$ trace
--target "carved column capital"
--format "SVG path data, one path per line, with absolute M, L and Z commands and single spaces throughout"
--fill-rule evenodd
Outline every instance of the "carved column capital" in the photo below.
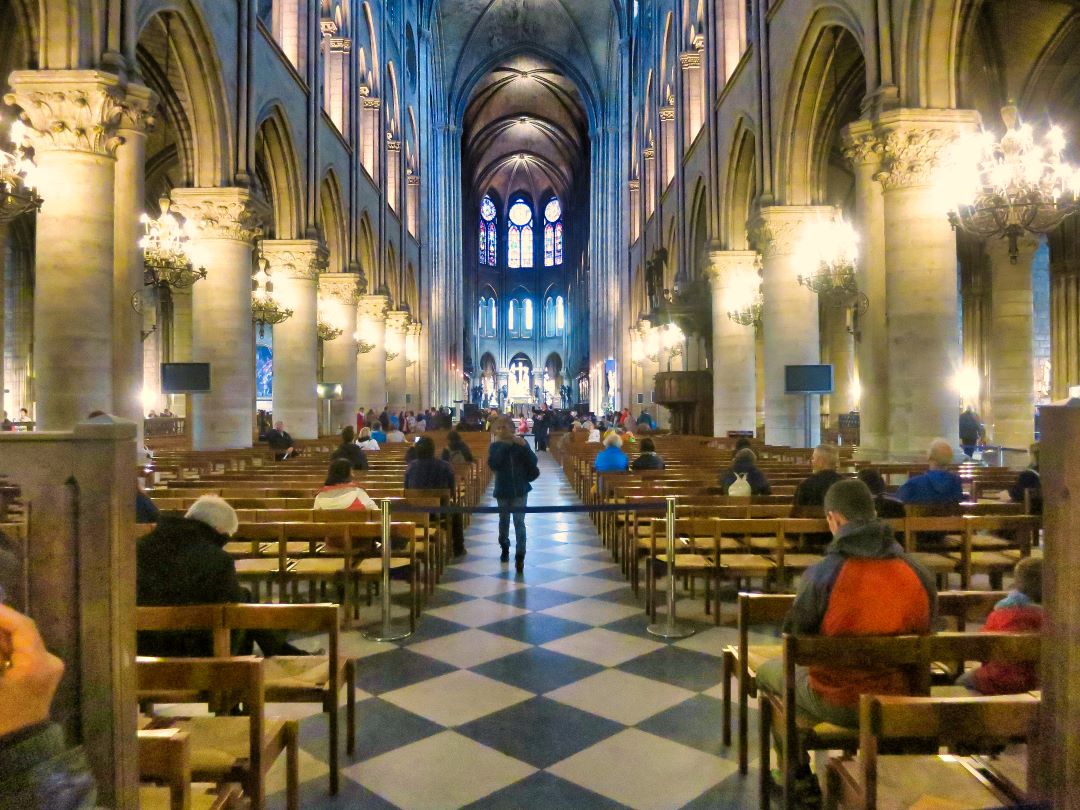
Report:
M 320 274 L 328 265 L 328 251 L 318 240 L 261 240 L 260 245 L 261 255 L 269 261 L 271 275 L 279 277 L 307 280 L 317 280 Z
M 365 109 L 376 110 L 381 108 L 381 98 L 376 96 L 369 96 L 362 91 L 368 88 L 362 86 L 361 90 L 362 102 L 362 108 Z
M 687 70 L 699 69 L 702 65 L 702 51 L 695 49 L 682 52 L 679 58 L 682 69 Z
M 409 312 L 401 310 L 394 310 L 387 313 L 386 317 L 387 327 L 388 330 L 396 333 L 405 334 L 411 321 L 411 316 Z
M 760 255 L 755 251 L 746 250 L 732 251 L 721 250 L 709 252 L 710 263 L 707 269 L 707 274 L 713 290 L 726 286 L 733 281 L 750 273 L 757 274 L 760 260 Z
M 422 325 L 419 321 L 414 321 L 408 326 L 407 333 L 411 336 L 417 336 L 421 335 L 422 331 Z
M 147 132 L 153 130 L 157 124 L 155 115 L 159 99 L 154 92 L 147 87 L 135 84 L 129 84 L 122 108 L 122 116 L 119 126 L 121 131 Z
M 123 141 L 118 132 L 124 115 L 127 95 L 117 76 L 95 70 L 45 70 L 41 71 L 16 71 L 9 76 L 12 91 L 4 96 L 4 102 L 22 109 L 20 117 L 29 128 L 28 136 L 36 150 L 82 152 L 115 158 L 116 150 Z
M 643 150 L 643 160 L 655 160 L 655 147 L 648 147 Z
M 805 228 L 822 221 L 831 221 L 839 216 L 838 210 L 831 206 L 768 206 L 760 209 L 757 218 L 751 223 L 751 229 L 754 239 L 765 259 L 794 253 Z
M 676 109 L 674 104 L 664 106 L 659 108 L 659 117 L 661 122 L 671 122 L 675 120 Z
M 389 306 L 389 297 L 384 295 L 361 295 L 357 307 L 357 313 L 359 317 L 371 320 L 384 320 Z
M 885 189 L 931 185 L 948 149 L 959 136 L 977 129 L 979 118 L 977 112 L 965 110 L 921 110 L 899 109 L 886 112 L 877 120 L 878 137 L 881 142 L 881 171 L 875 176 Z
M 319 275 L 319 295 L 334 300 L 349 306 L 356 306 L 360 297 L 360 278 L 354 273 L 328 273 L 324 272 Z
M 632 192 L 636 192 L 640 190 L 640 179 L 631 179 L 628 183 L 629 190 Z
M 859 120 L 851 123 L 842 129 L 842 135 L 843 153 L 846 159 L 856 166 L 869 164 L 876 165 L 880 163 L 884 147 L 881 139 L 872 122 L 865 120 Z
M 186 188 L 174 189 L 170 195 L 174 209 L 193 225 L 196 238 L 209 239 L 225 239 L 252 243 L 262 235 L 262 224 L 270 217 L 266 206 L 246 189 L 234 188 Z

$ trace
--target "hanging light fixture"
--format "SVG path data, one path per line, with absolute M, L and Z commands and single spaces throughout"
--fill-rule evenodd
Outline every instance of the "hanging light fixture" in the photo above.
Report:
M 190 234 L 180 223 L 179 219 L 170 211 L 171 203 L 168 197 L 164 196 L 159 200 L 160 214 L 156 219 L 144 213 L 140 219 L 145 232 L 139 244 L 144 254 L 144 283 L 148 286 L 167 286 L 175 288 L 185 288 L 206 277 L 207 271 L 203 268 L 194 268 L 187 251 Z
M 1000 111 L 1006 130 L 998 142 L 990 132 L 978 133 L 956 141 L 948 173 L 948 191 L 961 195 L 947 215 L 953 227 L 982 239 L 998 237 L 1007 238 L 1010 261 L 1016 263 L 1019 251 L 1018 239 L 1026 233 L 1045 234 L 1057 227 L 1065 218 L 1080 210 L 1080 170 L 1063 161 L 1066 139 L 1060 127 L 1052 126 L 1037 140 L 1032 126 L 1021 121 L 1016 106 L 1009 104 Z
M 759 274 L 760 258 L 759 254 L 753 267 L 739 271 L 732 280 L 726 291 L 728 310 L 726 314 L 729 319 L 742 326 L 756 326 L 760 324 L 763 310 L 763 295 L 761 289 L 761 279 Z
M 831 304 L 842 305 L 858 294 L 855 268 L 858 255 L 858 236 L 853 226 L 842 218 L 818 222 L 805 228 L 796 252 L 800 262 L 813 268 L 810 273 L 798 276 L 798 283 L 808 288 Z
M 254 322 L 258 324 L 260 337 L 264 336 L 266 324 L 275 325 L 283 322 L 293 315 L 293 310 L 279 304 L 273 295 L 273 283 L 270 277 L 269 262 L 264 256 L 260 256 L 257 261 L 258 269 L 253 275 L 252 290 L 252 312 Z
M 317 327 L 318 339 L 324 342 L 332 341 L 342 335 L 344 330 L 336 327 L 329 323 L 323 321 L 319 321 Z
M 10 135 L 13 145 L 10 151 L 0 148 L 0 222 L 6 222 L 31 211 L 39 210 L 44 200 L 37 195 L 33 182 L 32 175 L 35 167 L 24 146 L 26 127 L 18 120 L 11 125 Z

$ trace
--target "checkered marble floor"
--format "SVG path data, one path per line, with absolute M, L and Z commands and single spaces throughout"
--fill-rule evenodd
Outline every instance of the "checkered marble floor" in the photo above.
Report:
M 527 516 L 529 543 L 524 576 L 498 561 L 497 515 L 477 515 L 467 532 L 468 556 L 447 570 L 413 637 L 396 644 L 368 642 L 357 631 L 343 634 L 343 653 L 358 657 L 358 739 L 355 757 L 343 755 L 342 789 L 337 797 L 328 796 L 326 720 L 317 706 L 270 706 L 267 713 L 301 717 L 301 795 L 303 808 L 742 808 L 756 805 L 756 773 L 738 776 L 734 750 L 721 746 L 721 648 L 735 638 L 732 626 L 717 628 L 701 613 L 701 600 L 681 602 L 679 608 L 699 629 L 693 637 L 668 644 L 645 633 L 645 614 L 585 514 L 546 514 Z M 529 500 L 534 505 L 579 503 L 559 467 L 541 452 L 541 475 Z M 284 787 L 283 761 L 270 774 L 272 792 Z M 311 647 L 324 646 L 318 637 L 297 642 Z M 277 792 L 270 806 L 284 807 L 283 793 Z

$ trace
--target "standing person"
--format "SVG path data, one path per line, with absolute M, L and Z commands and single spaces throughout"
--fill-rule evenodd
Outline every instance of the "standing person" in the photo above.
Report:
M 270 448 L 274 453 L 275 460 L 282 461 L 299 454 L 295 448 L 293 440 L 291 436 L 285 429 L 285 425 L 283 421 L 279 421 L 275 423 L 274 428 L 267 433 L 266 440 Z
M 966 457 L 972 458 L 983 432 L 982 424 L 973 408 L 969 405 L 961 414 L 959 420 L 959 435 L 961 447 Z
M 364 412 L 362 408 L 358 408 L 357 410 L 355 422 L 355 431 L 357 436 L 363 428 L 365 423 L 365 416 Z
M 545 411 L 539 411 L 534 415 L 533 430 L 535 441 L 537 451 L 546 451 L 548 448 L 548 438 L 550 427 L 548 415 Z
M 489 450 L 488 465 L 495 474 L 494 496 L 500 509 L 499 518 L 499 543 L 502 549 L 500 561 L 509 562 L 509 525 L 512 512 L 516 539 L 515 564 L 517 573 L 523 573 L 526 550 L 526 535 L 525 516 L 522 510 L 527 504 L 527 497 L 532 488 L 530 482 L 539 476 L 536 456 L 524 439 L 514 434 L 514 424 L 508 417 L 497 423 L 494 434 L 494 440 Z

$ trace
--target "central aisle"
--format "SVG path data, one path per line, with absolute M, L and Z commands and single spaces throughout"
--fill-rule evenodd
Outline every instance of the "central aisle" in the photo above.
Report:
M 498 562 L 497 515 L 477 515 L 466 533 L 468 556 L 447 570 L 414 635 L 399 645 L 366 642 L 357 631 L 343 634 L 343 654 L 358 656 L 358 740 L 355 758 L 344 757 L 340 796 L 327 796 L 325 718 L 315 713 L 303 720 L 300 743 L 303 808 L 615 808 L 745 807 L 756 804 L 755 773 L 739 778 L 733 752 L 720 745 L 721 647 L 734 639 L 734 630 L 702 624 L 697 635 L 669 645 L 647 635 L 645 614 L 585 513 L 527 515 L 528 547 L 525 575 L 516 577 L 512 565 Z M 530 497 L 530 505 L 580 504 L 559 466 L 545 453 L 539 453 L 541 474 Z

